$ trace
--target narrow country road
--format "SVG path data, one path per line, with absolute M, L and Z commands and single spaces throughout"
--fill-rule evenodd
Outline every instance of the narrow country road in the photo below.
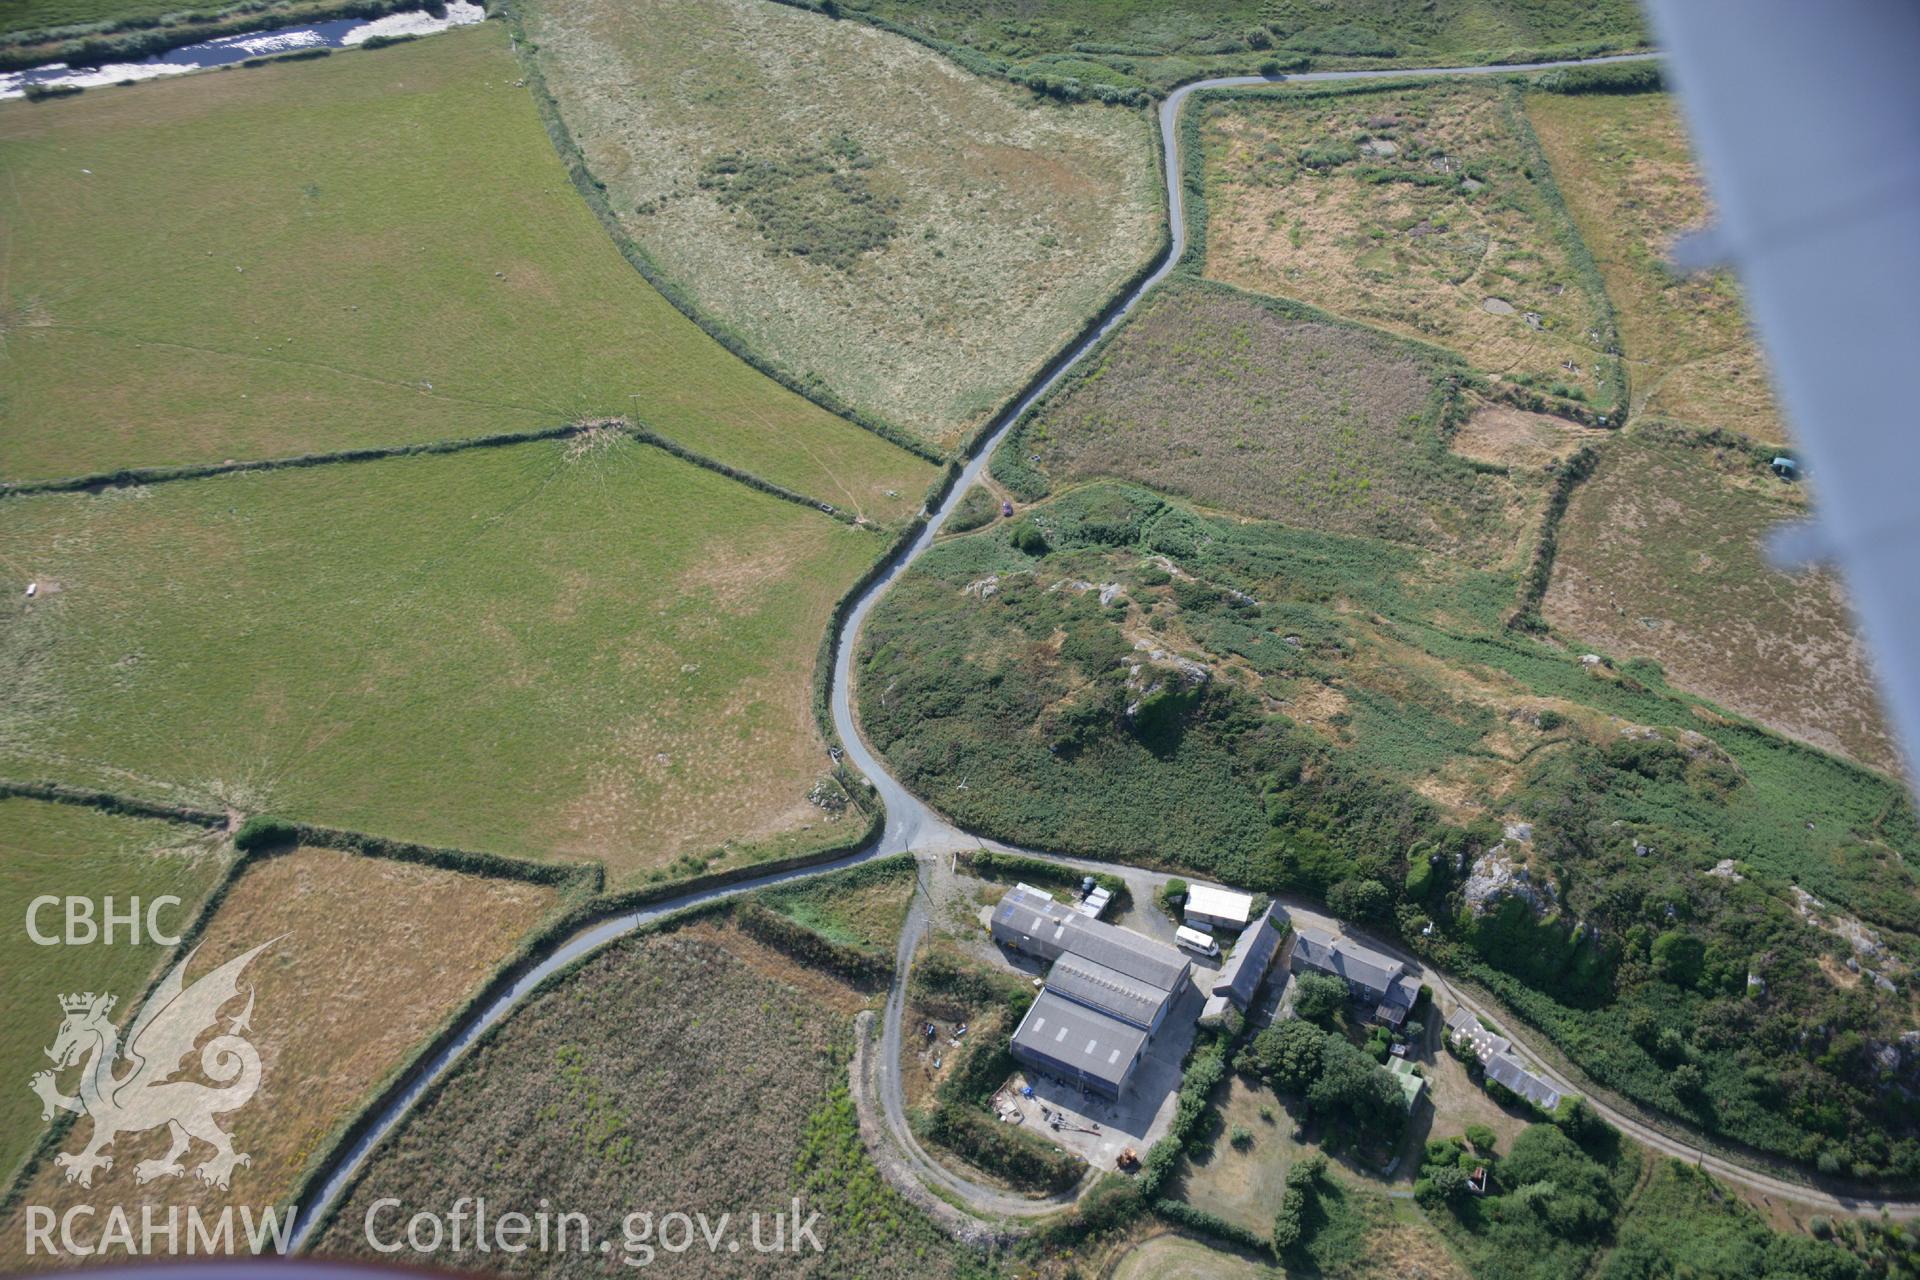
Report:
M 602 921 L 558 942 L 496 999 L 480 1009 L 385 1102 L 361 1136 L 334 1153 L 316 1196 L 301 1208 L 292 1247 L 298 1251 L 310 1245 L 313 1224 L 342 1193 L 379 1142 L 402 1126 L 429 1086 L 455 1067 L 476 1040 L 519 1006 L 542 981 L 612 941 L 682 909 L 824 874 L 899 852 L 935 853 L 983 847 L 1025 853 L 961 831 L 900 784 L 863 737 L 852 706 L 852 661 L 861 627 L 880 597 L 933 542 L 955 505 L 979 479 L 993 450 L 1012 427 L 1100 339 L 1176 268 L 1187 244 L 1177 125 L 1183 105 L 1195 91 L 1262 85 L 1465 75 L 1497 75 L 1636 60 L 1643 55 L 1478 67 L 1316 72 L 1278 78 L 1239 76 L 1198 81 L 1178 88 L 1157 108 L 1170 220 L 1170 246 L 1153 271 L 1111 309 L 1105 321 L 1058 360 L 999 417 L 925 527 L 849 608 L 837 641 L 830 693 L 831 714 L 848 763 L 870 780 L 887 816 L 877 843 L 856 854 L 719 888 L 696 891 Z M 918 894 L 899 944 L 897 971 L 887 1001 L 878 1047 L 882 1113 L 895 1143 L 922 1181 L 990 1218 L 1007 1219 L 1057 1212 L 1071 1197 L 1031 1201 L 973 1181 L 938 1164 L 920 1148 L 907 1123 L 900 1073 L 900 1038 L 908 964 L 929 922 Z M 1900 1220 L 1920 1217 L 1920 1201 L 1838 1197 L 1685 1144 L 1586 1094 L 1595 1111 L 1641 1144 L 1699 1165 L 1728 1181 L 1842 1213 L 1886 1211 Z M 1074 866 L 1123 876 L 1142 905 L 1151 904 L 1157 876 L 1134 867 L 1032 851 Z M 1277 895 L 1295 920 L 1342 933 L 1345 926 L 1302 898 Z M 1419 968 L 1437 995 L 1482 1013 L 1481 1007 L 1429 967 Z M 1500 1026 L 1538 1064 L 1542 1059 L 1513 1031 L 1514 1019 L 1501 1015 Z M 1367 937 L 1368 944 L 1417 964 L 1395 945 Z M 1583 1092 L 1543 1066 L 1542 1073 L 1567 1092 Z

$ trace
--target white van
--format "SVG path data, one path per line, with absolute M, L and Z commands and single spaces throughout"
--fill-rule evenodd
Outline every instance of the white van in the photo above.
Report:
M 1176 929 L 1176 941 L 1181 948 L 1208 958 L 1217 958 L 1220 952 L 1211 935 L 1189 927 L 1183 926 Z

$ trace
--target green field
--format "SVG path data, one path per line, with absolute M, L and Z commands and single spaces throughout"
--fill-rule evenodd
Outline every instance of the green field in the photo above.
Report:
M 1598 275 L 1575 250 L 1573 226 L 1547 188 L 1513 89 L 1472 82 L 1413 87 L 1250 94 L 1204 100 L 1199 135 L 1204 154 L 1206 275 L 1244 288 L 1292 298 L 1454 350 L 1498 379 L 1616 411 L 1618 369 L 1604 349 L 1614 338 Z
M 994 454 L 993 475 L 1026 500 L 1074 480 L 1109 477 L 1139 481 L 1198 502 L 1322 531 L 1373 535 L 1407 543 L 1460 550 L 1479 560 L 1505 560 L 1515 555 L 1519 534 L 1507 510 L 1512 486 L 1474 471 L 1444 445 L 1443 418 L 1452 409 L 1443 378 L 1463 372 L 1440 354 L 1313 311 L 1184 278 L 1165 285 Z
M 828 764 L 809 707 L 815 652 L 833 603 L 884 547 L 883 535 L 853 529 L 621 437 L 604 436 L 378 462 L 229 475 L 84 495 L 21 497 L 0 504 L 0 536 L 18 573 L 45 584 L 37 600 L 9 592 L 0 627 L 10 697 L 0 724 L 0 772 L 222 804 L 425 841 L 531 856 L 606 860 L 616 881 L 725 841 L 835 838 L 841 828 L 805 798 Z
M 838 22 L 761 0 L 658 0 L 642 7 L 599 0 L 527 0 L 525 25 L 561 114 L 624 226 L 670 278 L 760 353 L 858 408 L 942 443 L 952 443 L 1013 393 L 1149 259 L 1162 241 L 1161 200 L 1148 119 L 1133 109 L 1044 103 L 1025 90 L 967 74 L 916 43 L 852 22 Z
M 629 1212 L 705 1214 L 710 1224 L 729 1214 L 740 1249 L 645 1255 L 671 1275 L 944 1276 L 966 1271 L 971 1258 L 889 1188 L 866 1157 L 846 1087 L 852 1013 L 863 997 L 830 978 L 768 951 L 716 916 L 666 933 L 618 941 L 515 1011 L 373 1155 L 314 1252 L 374 1259 L 362 1226 L 376 1197 L 401 1199 L 399 1225 L 420 1208 L 443 1212 L 459 1196 L 485 1196 L 490 1205 L 542 1202 L 590 1216 L 598 1235 L 612 1236 L 615 1259 L 643 1256 L 627 1249 L 621 1226 Z M 762 1240 L 772 1238 L 771 1213 L 791 1209 L 795 1196 L 820 1215 L 814 1227 L 823 1252 L 806 1247 L 775 1261 L 751 1253 L 750 1219 L 760 1213 Z M 517 1274 L 602 1272 L 604 1257 L 483 1257 L 469 1250 L 439 1254 L 439 1263 Z
M 1676 107 L 1667 93 L 1527 94 L 1525 106 L 1573 216 L 1598 262 L 1619 320 L 1634 413 L 1732 430 L 1769 442 L 1786 438 L 1766 368 L 1747 321 L 1738 285 L 1729 272 L 1680 273 L 1666 263 L 1674 239 L 1709 222 L 1711 208 Z
M 643 282 L 582 203 L 548 141 L 498 22 L 392 48 L 97 91 L 60 103 L 0 105 L 0 166 L 10 177 L 0 238 L 0 476 L 13 481 L 145 465 L 246 459 L 544 428 L 586 418 L 626 414 L 695 449 L 825 501 L 891 520 L 913 509 L 933 472 L 925 463 L 782 389 L 725 351 Z
M 193 922 L 206 895 L 224 873 L 232 854 L 223 836 L 183 824 L 113 815 L 94 809 L 21 798 L 0 798 L 0 918 L 5 920 L 4 979 L 0 979 L 0 1024 L 6 1028 L 6 1050 L 0 1068 L 11 1087 L 0 1091 L 0 1168 L 9 1177 L 43 1130 L 40 1100 L 25 1087 L 29 1076 L 50 1066 L 41 1050 L 53 1044 L 62 1016 L 57 997 L 79 991 L 108 991 L 120 996 L 120 1013 L 129 1012 L 169 951 L 145 934 L 146 906 L 161 895 L 177 896 L 182 905 L 162 908 L 156 920 L 167 933 L 179 935 Z M 111 894 L 115 911 L 125 914 L 134 896 L 142 901 L 140 945 L 128 944 L 123 927 L 112 946 L 38 946 L 25 928 L 29 903 L 42 895 L 93 897 L 97 914 L 105 909 L 100 900 Z M 37 921 L 42 934 L 61 936 L 64 929 L 63 907 L 42 908 Z
M 180 0 L 16 0 L 0 9 L 0 33 L 32 31 L 86 24 L 105 23 L 128 19 L 135 20 L 156 19 L 185 11 Z
M 1523 50 L 1635 47 L 1647 39 L 1638 5 L 1622 0 L 1345 0 L 1336 6 L 1321 0 L 1055 0 L 1039 5 L 1010 0 L 846 0 L 845 9 L 882 18 L 929 39 L 964 47 L 1020 76 L 1093 87 L 1166 89 L 1205 74 L 1252 72 L 1271 59 L 1291 67 L 1304 57 L 1342 65 L 1386 62 L 1464 64 Z

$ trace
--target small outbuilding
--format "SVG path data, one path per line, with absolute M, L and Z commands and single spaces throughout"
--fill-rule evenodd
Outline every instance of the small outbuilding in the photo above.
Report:
M 1190 884 L 1184 908 L 1185 922 L 1190 926 L 1209 931 L 1214 928 L 1237 930 L 1245 929 L 1253 917 L 1253 895 L 1202 884 Z

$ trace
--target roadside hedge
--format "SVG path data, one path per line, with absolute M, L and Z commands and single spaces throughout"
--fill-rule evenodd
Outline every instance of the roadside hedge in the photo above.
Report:
M 884 985 L 892 975 L 893 956 L 834 941 L 756 902 L 746 902 L 736 908 L 735 921 L 745 933 L 802 963 L 834 974 L 857 986 L 872 987 Z

